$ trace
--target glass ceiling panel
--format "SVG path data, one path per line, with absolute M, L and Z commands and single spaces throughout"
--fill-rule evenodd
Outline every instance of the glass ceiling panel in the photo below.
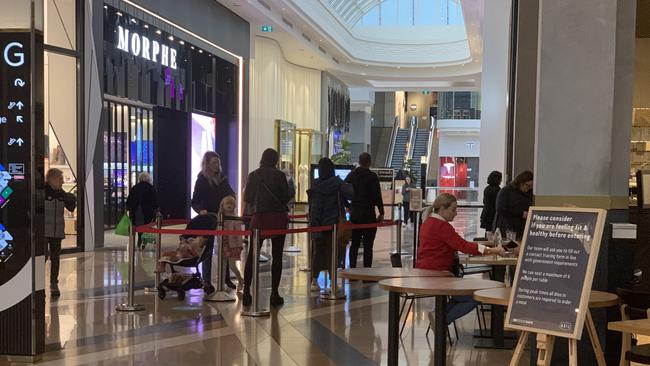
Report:
M 385 0 L 372 6 L 356 23 L 352 24 L 353 28 L 368 27 L 387 26 L 391 27 L 398 26 L 424 26 L 447 25 L 464 25 L 462 7 L 459 0 Z M 349 1 L 347 5 L 352 6 L 359 4 L 354 1 Z

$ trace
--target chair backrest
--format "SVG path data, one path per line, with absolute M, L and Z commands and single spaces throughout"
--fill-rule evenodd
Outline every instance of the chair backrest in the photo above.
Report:
M 648 309 L 650 309 L 650 292 L 633 289 L 617 288 L 616 292 L 620 298 L 623 305 L 623 311 L 622 316 L 627 319 L 639 319 L 648 318 Z

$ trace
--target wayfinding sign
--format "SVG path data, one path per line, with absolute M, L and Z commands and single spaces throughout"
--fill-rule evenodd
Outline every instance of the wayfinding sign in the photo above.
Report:
M 598 255 L 605 219 L 605 210 L 597 209 L 546 207 L 531 207 L 529 213 L 512 290 L 506 322 L 507 327 L 544 334 L 576 339 L 580 339 L 582 332 L 590 294 L 594 271 Z

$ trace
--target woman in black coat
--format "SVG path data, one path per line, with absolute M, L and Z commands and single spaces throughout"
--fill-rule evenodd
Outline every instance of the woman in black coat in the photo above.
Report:
M 333 225 L 339 223 L 341 217 L 345 215 L 345 208 L 346 200 L 351 200 L 355 194 L 352 185 L 343 182 L 339 177 L 335 175 L 335 167 L 333 162 L 329 158 L 325 157 L 319 160 L 318 166 L 319 178 L 315 180 L 311 188 L 307 191 L 309 204 L 309 225 L 313 227 Z M 324 232 L 312 233 L 313 245 L 313 251 L 311 268 L 312 274 L 312 279 L 311 290 L 315 291 L 320 290 L 317 280 L 321 272 L 329 270 L 331 262 L 332 240 L 332 231 L 326 231 Z
M 276 167 L 280 158 L 278 152 L 269 148 L 263 152 L 259 168 L 249 174 L 244 195 L 244 200 L 252 215 L 250 226 L 253 229 L 265 230 L 286 229 L 288 222 L 288 205 L 290 198 L 286 175 Z M 270 299 L 271 306 L 278 306 L 284 304 L 284 299 L 280 296 L 278 291 L 282 270 L 282 260 L 285 235 L 271 236 L 272 246 L 272 266 L 271 270 L 272 280 L 272 289 Z M 250 292 L 250 287 L 252 280 L 252 250 L 250 249 L 246 261 L 244 279 L 243 306 L 250 306 L 252 299 Z M 265 238 L 261 238 L 257 244 L 259 248 Z
M 132 224 L 136 226 L 147 224 L 153 221 L 158 210 L 157 194 L 151 182 L 150 174 L 143 172 L 137 177 L 139 182 L 130 189 L 129 194 L 127 198 L 126 205 L 129 210 Z M 137 245 L 142 248 L 142 233 L 138 233 Z
M 483 208 L 480 219 L 480 227 L 486 230 L 486 232 L 494 230 L 494 220 L 496 213 L 496 202 L 497 196 L 500 190 L 500 185 L 502 181 L 502 173 L 498 171 L 492 171 L 489 175 L 487 179 L 488 186 L 485 187 L 483 194 Z
M 505 187 L 498 193 L 496 205 L 497 215 L 497 226 L 503 235 L 508 231 L 512 231 L 516 232 L 517 238 L 523 237 L 528 210 L 532 204 L 533 200 L 532 190 L 533 186 L 533 173 L 530 171 L 524 171 L 517 176 L 509 185 Z
M 220 156 L 216 152 L 208 151 L 203 155 L 201 170 L 197 177 L 191 201 L 191 206 L 198 214 L 203 215 L 210 213 L 218 215 L 220 202 L 226 197 L 235 195 L 225 175 L 223 175 L 220 160 Z M 206 293 L 206 299 L 211 300 L 211 296 L 215 289 L 211 285 L 212 255 L 209 255 L 202 263 L 202 276 L 208 288 L 212 290 Z M 214 237 L 210 237 L 204 249 L 212 253 L 214 248 Z M 231 288 L 235 288 L 228 277 L 224 282 Z M 227 269 L 225 272 L 230 273 Z

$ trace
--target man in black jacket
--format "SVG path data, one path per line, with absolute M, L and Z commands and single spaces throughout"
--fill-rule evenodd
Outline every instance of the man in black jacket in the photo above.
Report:
M 351 204 L 351 215 L 350 219 L 353 224 L 361 224 L 372 223 L 383 220 L 384 212 L 383 204 L 378 176 L 369 169 L 371 164 L 371 158 L 370 154 L 364 152 L 359 157 L 359 166 L 346 177 L 345 182 L 353 185 L 354 189 L 354 197 Z M 352 230 L 352 241 L 349 253 L 349 262 L 351 268 L 355 268 L 357 264 L 358 251 L 362 242 L 364 247 L 363 259 L 364 267 L 372 267 L 374 241 L 377 230 L 375 227 L 369 229 L 356 229 Z M 379 212 L 379 216 L 375 216 L 375 206 Z

